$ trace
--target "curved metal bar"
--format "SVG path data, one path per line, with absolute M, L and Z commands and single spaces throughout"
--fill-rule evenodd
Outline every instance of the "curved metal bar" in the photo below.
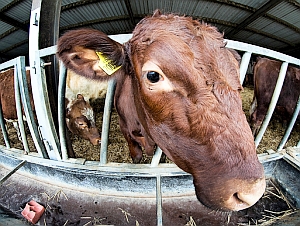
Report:
M 59 131 L 59 135 L 61 148 L 62 158 L 64 161 L 68 159 L 67 145 L 66 138 L 66 129 L 65 124 L 66 126 L 65 117 L 65 100 L 66 80 L 66 69 L 62 62 L 60 62 L 59 76 L 58 87 L 58 115 Z
M 156 200 L 157 216 L 157 226 L 161 226 L 163 225 L 162 221 L 163 223 L 162 216 L 162 200 L 161 183 L 161 176 L 158 174 L 156 178 Z
M 283 148 L 289 137 L 295 123 L 300 111 L 300 95 L 299 95 L 295 110 L 294 111 L 292 118 L 289 124 L 287 129 L 286 130 L 284 135 L 278 147 L 277 146 L 277 151 L 279 151 Z
M 23 56 L 19 56 L 21 57 L 16 58 L 17 64 L 17 75 L 20 93 L 21 95 L 22 104 L 27 123 L 34 143 L 37 150 L 40 156 L 44 158 L 49 158 L 47 152 L 39 135 L 38 127 L 37 126 L 32 108 L 30 99 L 26 73 L 25 62 L 25 57 Z
M 9 148 L 11 147 L 10 144 L 7 130 L 5 124 L 5 122 L 3 117 L 2 106 L 0 101 L 0 125 L 2 130 L 3 136 L 5 143 L 6 147 Z M 14 66 L 16 61 L 16 59 L 11 59 L 13 60 L 10 60 L 1 64 L 0 65 L 0 71 Z
M 33 0 L 32 4 L 30 20 L 29 45 L 29 58 L 31 74 L 31 78 L 32 90 L 35 106 L 35 108 L 39 126 L 39 130 L 41 134 L 42 139 L 48 154 L 49 158 L 59 160 L 61 160 L 60 151 L 60 147 L 58 137 L 55 129 L 54 124 L 50 110 L 50 106 L 49 102 L 45 75 L 43 70 L 41 67 L 41 59 L 42 55 L 39 50 L 39 36 L 40 22 L 41 6 L 42 0 Z M 49 53 L 48 55 L 55 54 L 55 50 L 53 53 Z
M 107 153 L 108 141 L 110 124 L 111 114 L 114 97 L 114 94 L 116 86 L 116 81 L 115 79 L 111 79 L 108 83 L 108 87 L 106 96 L 105 101 L 104 111 L 103 116 L 103 120 L 101 138 L 100 157 L 100 165 L 106 164 L 107 162 Z
M 286 73 L 288 66 L 288 62 L 283 62 L 281 66 L 279 74 L 275 88 L 273 94 L 268 110 L 264 120 L 258 133 L 255 139 L 255 146 L 257 147 L 259 144 L 264 134 L 269 123 L 275 108 L 282 88 Z
M 250 61 L 251 55 L 253 53 L 249 52 L 245 52 L 242 57 L 241 63 L 240 66 L 240 82 L 242 85 L 245 78 L 246 73 L 248 68 L 248 65 Z
M 1 102 L 0 103 L 0 124 L 2 131 L 3 136 L 5 143 L 6 147 L 9 148 L 10 148 L 10 144 L 7 131 L 5 124 L 5 121 L 4 121 L 2 109 Z
M 19 85 L 18 80 L 18 72 L 17 65 L 15 65 L 14 70 L 14 82 L 15 96 L 16 108 L 18 119 L 18 125 L 21 135 L 23 145 L 25 153 L 27 154 L 30 152 L 29 148 L 25 131 L 23 116 L 21 102 L 21 98 Z
M 19 169 L 28 161 L 24 160 L 20 163 L 6 175 L 2 178 L 1 178 L 0 182 L 0 186 L 11 176 Z
M 157 147 L 155 152 L 152 158 L 151 165 L 151 167 L 155 167 L 158 166 L 160 159 L 162 155 L 162 150 L 158 147 Z

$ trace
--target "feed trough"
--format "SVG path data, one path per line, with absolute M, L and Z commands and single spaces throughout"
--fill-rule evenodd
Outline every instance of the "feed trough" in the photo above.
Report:
M 13 150 L 1 147 L 0 155 L 1 169 L 1 177 L 5 176 L 16 166 L 25 160 L 23 166 L 5 182 L 1 186 L 0 204 L 4 207 L 9 209 L 20 217 L 20 212 L 30 200 L 34 200 L 44 206 L 46 210 L 39 222 L 49 225 L 84 225 L 90 223 L 102 225 L 157 225 L 158 218 L 162 217 L 163 225 L 194 225 L 220 225 L 251 225 L 266 223 L 270 225 L 296 225 L 300 223 L 300 214 L 298 210 L 300 206 L 300 188 L 298 179 L 300 175 L 300 166 L 296 159 L 287 153 L 281 154 L 276 153 L 260 155 L 259 157 L 264 166 L 266 176 L 268 180 L 268 186 L 264 197 L 254 206 L 244 211 L 229 213 L 223 213 L 207 209 L 198 202 L 195 195 L 191 176 L 185 173 L 172 164 L 161 164 L 157 167 L 151 167 L 151 165 L 111 164 L 104 166 L 95 165 L 91 162 L 85 162 L 84 166 L 80 161 L 61 164 L 56 161 L 46 161 L 38 157 L 22 154 L 21 150 Z M 159 211 L 157 209 L 161 205 L 163 216 L 158 216 Z M 294 150 L 288 153 L 298 153 Z

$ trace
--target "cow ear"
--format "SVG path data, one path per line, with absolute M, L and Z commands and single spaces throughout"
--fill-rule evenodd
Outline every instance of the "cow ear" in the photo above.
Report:
M 152 17 L 160 17 L 162 14 L 162 12 L 158 9 L 157 8 L 154 12 Z
M 82 100 L 84 100 L 84 98 L 82 94 L 77 94 L 77 99 Z
M 111 39 L 105 34 L 97 30 L 89 29 L 80 29 L 78 30 L 73 30 L 66 33 L 59 39 L 57 46 L 57 55 L 59 58 L 67 68 L 72 70 L 78 74 L 92 79 L 102 80 L 106 80 L 108 79 L 121 68 L 124 63 L 125 59 L 124 48 L 121 44 Z

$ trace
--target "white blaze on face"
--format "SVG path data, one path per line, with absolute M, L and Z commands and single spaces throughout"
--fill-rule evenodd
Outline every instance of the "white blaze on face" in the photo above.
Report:
M 84 108 L 81 112 L 83 116 L 85 116 L 88 120 L 89 121 L 91 122 L 92 126 L 95 126 L 95 122 L 94 113 L 92 109 L 90 108 Z

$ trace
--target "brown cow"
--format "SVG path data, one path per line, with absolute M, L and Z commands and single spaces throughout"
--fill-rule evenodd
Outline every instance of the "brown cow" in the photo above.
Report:
M 9 69 L 4 71 L 0 72 L 0 101 L 2 109 L 3 117 L 7 122 L 12 122 L 17 131 L 18 137 L 21 141 L 21 137 L 20 132 L 17 121 L 18 118 L 17 115 L 15 96 L 14 79 L 14 69 Z M 27 69 L 26 74 L 27 81 L 30 81 L 30 73 Z M 32 93 L 30 92 L 29 94 L 31 102 L 31 106 L 34 106 L 33 102 Z M 31 90 L 31 84 L 32 83 L 28 82 L 28 89 Z
M 70 100 L 66 99 L 66 123 L 68 128 L 72 133 L 77 135 L 82 138 L 88 140 L 94 145 L 99 145 L 101 141 L 101 140 L 98 129 L 95 124 L 95 121 L 94 112 L 92 108 L 89 103 L 85 101 L 83 95 L 79 94 L 77 94 L 77 98 L 73 100 Z
M 66 116 L 67 120 L 67 125 L 70 131 L 75 134 L 81 137 L 90 141 L 94 145 L 98 145 L 100 142 L 100 137 L 99 132 L 95 125 L 95 121 L 92 107 L 84 100 L 82 94 L 73 100 L 66 100 L 67 112 Z M 7 121 L 17 122 L 17 115 L 15 98 L 14 79 L 14 69 L 10 69 L 0 73 L 0 101 L 3 113 L 3 118 Z M 26 72 L 27 80 L 30 81 L 30 72 L 28 69 Z M 29 92 L 32 107 L 34 106 L 33 101 L 32 94 L 33 93 Z M 31 90 L 31 86 L 30 82 L 28 82 L 29 91 Z M 19 135 L 18 127 L 15 126 L 18 132 L 18 137 Z
M 117 82 L 115 97 L 115 106 L 119 115 L 121 129 L 128 143 L 134 162 L 139 162 L 142 156 L 141 146 L 145 148 L 147 155 L 153 154 L 156 143 L 169 158 L 182 169 L 193 176 L 196 193 L 198 200 L 209 208 L 225 211 L 230 210 L 241 210 L 254 204 L 262 195 L 265 189 L 265 180 L 263 166 L 258 160 L 256 153 L 253 136 L 242 109 L 242 104 L 239 92 L 242 88 L 239 81 L 239 72 L 238 63 L 231 52 L 225 48 L 223 37 L 216 28 L 189 18 L 175 15 L 163 15 L 157 10 L 152 17 L 145 18 L 139 22 L 133 32 L 133 36 L 124 46 L 111 39 L 103 33 L 97 30 L 85 29 L 70 31 L 64 34 L 59 40 L 57 54 L 67 68 L 93 80 L 106 80 L 114 77 Z
M 253 134 L 256 134 L 259 130 L 266 114 L 274 91 L 282 62 L 265 58 L 258 57 L 256 63 L 254 67 L 254 95 L 250 111 L 250 122 L 252 129 Z M 288 66 L 287 72 L 278 101 L 276 105 L 275 111 L 281 116 L 285 123 L 288 120 L 290 120 L 295 109 L 300 92 L 300 69 L 290 66 Z

